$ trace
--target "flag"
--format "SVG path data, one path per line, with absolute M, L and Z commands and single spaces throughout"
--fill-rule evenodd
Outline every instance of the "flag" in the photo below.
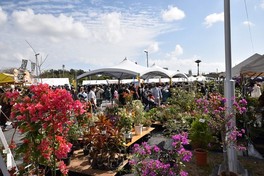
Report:
M 33 62 L 31 62 L 31 72 L 32 74 L 35 70 L 36 64 Z
M 27 65 L 28 61 L 29 60 L 22 59 L 21 69 L 26 70 Z

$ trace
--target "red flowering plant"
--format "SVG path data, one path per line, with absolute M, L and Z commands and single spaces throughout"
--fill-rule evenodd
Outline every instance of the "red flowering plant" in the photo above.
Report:
M 234 148 L 238 150 L 246 150 L 245 145 L 244 147 L 243 143 L 238 143 L 238 139 L 242 137 L 246 130 L 242 129 L 238 129 L 236 125 L 235 126 L 235 122 L 234 118 L 238 115 L 245 113 L 247 110 L 246 105 L 247 107 L 247 102 L 245 99 L 239 98 L 232 98 L 232 111 L 231 109 L 229 113 L 227 113 L 228 108 L 226 104 L 227 100 L 227 99 L 223 97 L 220 93 L 213 93 L 209 95 L 209 99 L 205 99 L 201 98 L 196 101 L 197 105 L 197 112 L 200 113 L 210 116 L 207 120 L 208 124 L 212 130 L 216 132 L 220 132 L 221 134 L 221 140 L 224 153 L 224 162 L 226 170 L 227 171 L 229 171 L 229 168 L 227 160 L 227 147 L 229 146 Z
M 183 145 L 189 144 L 188 135 L 186 132 L 172 136 L 172 141 L 170 149 L 161 148 L 155 145 L 151 147 L 148 143 L 144 142 L 140 145 L 136 143 L 133 147 L 133 157 L 129 162 L 132 167 L 133 174 L 140 176 L 158 176 L 162 175 L 177 176 L 186 176 L 189 174 L 183 170 L 184 166 L 184 162 L 189 162 L 192 157 L 192 153 L 184 149 Z
M 61 159 L 66 158 L 71 149 L 72 145 L 67 139 L 69 129 L 73 123 L 72 117 L 83 113 L 83 105 L 78 101 L 74 101 L 69 93 L 64 89 L 51 90 L 47 84 L 31 85 L 28 90 L 22 94 L 18 94 L 17 92 L 11 93 L 12 92 L 7 93 L 7 97 L 12 101 L 13 106 L 11 116 L 12 120 L 15 122 L 16 126 L 23 136 L 23 140 L 21 145 L 19 145 L 15 152 L 18 156 L 23 157 L 23 164 L 26 165 L 32 164 L 38 175 L 39 173 L 39 165 L 47 166 L 52 170 L 52 175 L 56 175 L 56 169 L 60 168 L 61 174 L 66 175 L 68 171 L 64 163 Z

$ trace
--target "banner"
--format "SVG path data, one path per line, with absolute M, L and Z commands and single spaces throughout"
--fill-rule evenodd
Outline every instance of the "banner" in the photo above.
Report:
M 28 61 L 29 60 L 22 59 L 21 69 L 26 70 L 27 65 Z
M 31 73 L 33 73 L 35 71 L 36 65 L 34 62 L 31 62 Z

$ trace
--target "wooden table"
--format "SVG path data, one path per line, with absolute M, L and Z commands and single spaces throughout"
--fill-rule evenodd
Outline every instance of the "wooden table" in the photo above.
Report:
M 70 165 L 68 167 L 69 171 L 70 171 L 83 174 L 83 175 L 100 176 L 115 176 L 119 170 L 120 171 L 128 162 L 128 160 L 125 160 L 117 169 L 112 171 L 108 171 L 93 169 L 92 168 L 88 160 L 88 156 L 84 156 L 83 154 L 83 150 L 82 149 L 80 150 L 75 151 L 74 156 L 71 161 Z M 132 134 L 133 134 L 132 141 L 124 145 L 127 147 L 129 147 L 137 141 L 148 134 L 155 129 L 151 127 L 145 130 L 143 128 L 143 132 L 142 135 L 135 135 L 134 131 Z
M 133 144 L 140 139 L 150 133 L 152 132 L 150 131 L 152 131 L 156 128 L 149 127 L 147 130 L 144 126 L 143 128 L 142 135 L 136 135 L 135 132 L 132 132 L 133 138 L 132 136 L 132 141 L 124 145 L 127 147 L 131 146 Z
M 126 159 L 116 170 L 110 171 L 94 169 L 91 166 L 88 160 L 88 156 L 84 156 L 82 150 L 77 150 L 76 152 L 75 150 L 75 154 L 74 158 L 72 158 L 70 165 L 66 168 L 70 169 L 68 170 L 76 173 L 80 173 L 84 175 L 95 176 L 115 176 L 119 170 L 121 170 L 128 162 Z

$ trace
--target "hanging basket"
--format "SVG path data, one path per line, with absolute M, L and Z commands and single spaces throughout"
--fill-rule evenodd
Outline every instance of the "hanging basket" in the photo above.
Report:
M 194 150 L 196 161 L 196 165 L 199 166 L 206 166 L 207 164 L 207 151 L 204 149 L 198 148 Z

